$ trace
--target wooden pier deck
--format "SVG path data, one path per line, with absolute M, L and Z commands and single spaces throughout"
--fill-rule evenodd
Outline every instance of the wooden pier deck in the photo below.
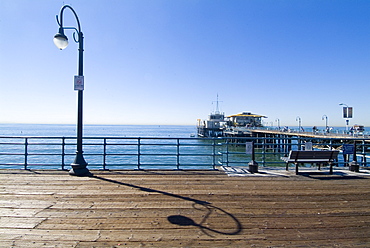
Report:
M 257 174 L 246 177 L 231 177 L 220 171 L 93 171 L 94 177 L 74 177 L 63 171 L 0 170 L 0 247 L 319 247 L 370 247 L 370 178 L 359 173 L 354 176 L 310 172 L 297 176 L 292 173 L 284 176 L 261 176 Z

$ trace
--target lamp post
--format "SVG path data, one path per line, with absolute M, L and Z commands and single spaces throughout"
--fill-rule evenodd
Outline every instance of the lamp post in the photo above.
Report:
M 328 117 L 325 115 L 323 115 L 322 118 L 323 121 L 325 118 L 325 132 L 328 133 L 329 132 L 328 123 Z
M 65 29 L 72 29 L 76 31 L 73 35 L 75 42 L 79 44 L 78 52 L 78 76 L 75 76 L 75 90 L 78 90 L 78 106 L 77 129 L 77 147 L 76 156 L 74 162 L 71 164 L 72 168 L 69 172 L 70 175 L 81 176 L 87 176 L 91 174 L 87 168 L 87 163 L 83 156 L 82 144 L 83 128 L 83 50 L 83 34 L 81 30 L 80 23 L 78 17 L 76 13 L 72 7 L 68 5 L 64 5 L 60 10 L 59 19 L 57 14 L 57 22 L 59 26 L 59 31 L 54 37 L 54 44 L 61 50 L 68 46 L 68 39 L 64 32 Z M 77 23 L 77 28 L 73 27 L 63 27 L 63 13 L 66 8 L 70 9 L 73 13 L 76 19 Z M 75 33 L 76 32 L 78 36 L 76 40 Z
M 278 126 L 278 130 L 280 130 L 280 121 L 278 117 L 275 121 L 277 122 Z
M 297 120 L 299 124 L 298 129 L 299 127 L 299 132 L 301 132 L 301 119 L 298 115 L 296 118 L 296 122 Z

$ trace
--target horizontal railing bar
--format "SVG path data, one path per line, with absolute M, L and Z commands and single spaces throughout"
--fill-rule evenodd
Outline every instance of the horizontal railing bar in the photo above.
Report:
M 151 145 L 155 146 L 157 145 L 166 146 L 176 146 L 179 144 L 175 143 L 171 144 L 167 143 L 142 143 L 141 141 L 140 145 L 149 146 L 153 146 Z M 181 144 L 181 143 L 178 145 L 185 146 L 213 146 L 211 147 L 216 146 L 212 144 Z M 122 145 L 122 143 L 117 143 L 117 145 Z M 107 145 L 111 145 L 113 144 L 107 143 Z M 138 144 L 134 144 L 132 145 L 136 145 Z M 219 146 L 221 146 L 220 144 Z M 217 146 L 217 143 L 216 145 Z
M 44 166 L 42 167 L 49 166 L 47 167 L 56 166 L 60 166 L 63 164 L 58 164 L 44 163 L 46 164 L 39 163 L 35 164 L 37 163 L 27 163 L 28 168 L 30 166 Z M 20 166 L 24 166 L 24 164 L 16 163 L 10 163 L 4 164 L 0 163 L 0 165 L 9 165 Z
M 58 153 L 59 154 L 44 153 L 27 153 L 28 156 L 61 156 L 62 154 Z M 76 155 L 74 154 L 68 154 L 70 155 Z M 25 154 L 21 154 L 19 155 L 23 155 Z M 68 155 L 66 154 L 64 154 L 64 155 Z
M 0 163 L 0 165 L 5 165 L 5 166 L 9 165 L 20 166 L 24 166 L 24 164 L 22 163 Z
M 0 157 L 2 155 L 7 155 L 14 156 L 12 155 L 17 156 L 21 156 L 25 154 L 23 153 L 0 153 Z
M 184 167 L 213 167 L 213 164 L 182 164 L 179 166 Z M 161 166 L 170 167 L 175 167 L 178 165 L 170 164 L 141 164 L 140 167 L 142 166 L 149 167 L 147 166 L 156 167 L 163 167 Z M 111 164 L 108 166 L 113 167 L 137 167 L 137 164 Z M 89 164 L 89 166 L 94 167 L 102 167 L 101 165 L 97 164 Z M 157 168 L 155 169 L 159 169 L 161 168 Z M 23 166 L 22 164 L 21 166 Z M 109 171 L 109 168 L 108 169 Z
M 138 153 L 131 153 L 133 154 L 129 153 L 107 153 L 104 155 L 109 156 L 137 156 L 141 154 Z M 89 155 L 88 153 L 84 153 L 85 155 Z M 99 155 L 101 155 L 100 153 Z
M 28 140 L 28 144 L 31 145 L 61 145 L 61 143 L 55 143 L 41 142 L 38 143 L 34 142 L 30 142 L 30 140 Z
M 17 142 L 0 142 L 0 145 L 6 144 L 4 145 L 9 144 L 22 145 L 24 145 L 24 142 L 21 143 Z
M 312 137 L 275 137 L 277 138 L 271 137 L 230 137 L 208 138 L 188 138 L 184 137 L 180 138 L 170 137 L 103 137 L 89 136 L 85 136 L 84 139 L 95 139 L 118 140 L 124 139 L 129 140 L 138 140 L 136 139 L 145 140 L 161 140 L 159 139 L 166 140 L 197 140 L 208 141 L 239 140 L 274 140 L 272 139 L 279 140 L 319 140 L 339 140 L 335 137 L 318 137 L 320 138 Z M 26 139 L 24 138 L 31 139 L 76 139 L 76 137 L 52 136 L 0 136 L 0 139 Z M 361 141 L 363 140 L 368 141 L 370 138 L 352 137 L 340 138 L 346 140 Z
M 136 146 L 139 144 L 135 143 L 137 144 L 127 143 L 107 143 L 105 144 L 107 146 Z M 83 145 L 104 145 L 102 142 L 101 144 L 94 144 L 86 143 Z
M 32 139 L 78 139 L 75 137 L 71 137 L 55 136 L 0 136 L 0 139 Z M 94 137 L 97 138 L 101 139 L 101 137 Z M 86 136 L 85 138 L 87 138 Z

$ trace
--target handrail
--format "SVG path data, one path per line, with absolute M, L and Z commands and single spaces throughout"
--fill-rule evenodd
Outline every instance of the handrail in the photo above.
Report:
M 245 152 L 244 142 L 254 141 L 256 161 L 261 166 L 286 166 L 279 158 L 286 155 L 291 150 L 302 150 L 307 139 L 296 137 L 248 137 L 238 138 L 234 137 L 210 138 L 140 137 L 84 137 L 84 156 L 89 158 L 89 168 L 106 170 L 111 169 L 207 169 L 213 170 L 220 166 L 245 166 L 252 160 Z M 76 146 L 76 137 L 65 137 L 23 136 L 0 136 L 0 169 L 18 168 L 29 169 L 59 169 L 64 170 L 73 162 Z M 363 166 L 368 166 L 367 158 L 370 158 L 369 148 L 370 144 L 368 140 L 357 140 L 356 146 L 358 151 L 357 156 L 362 159 L 358 162 Z M 340 149 L 343 144 L 337 140 L 311 138 L 309 139 L 317 148 Z M 343 164 L 350 162 L 346 160 Z

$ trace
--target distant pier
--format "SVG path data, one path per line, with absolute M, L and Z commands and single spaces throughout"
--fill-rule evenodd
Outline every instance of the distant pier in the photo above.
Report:
M 226 137 L 283 137 L 281 136 L 290 137 L 308 138 L 321 139 L 327 139 L 350 140 L 361 140 L 368 139 L 370 142 L 370 138 L 368 135 L 364 135 L 356 134 L 358 135 L 349 134 L 327 133 L 302 132 L 291 132 L 278 130 L 258 129 L 249 129 L 245 128 L 247 129 L 243 129 L 225 130 L 223 134 Z

